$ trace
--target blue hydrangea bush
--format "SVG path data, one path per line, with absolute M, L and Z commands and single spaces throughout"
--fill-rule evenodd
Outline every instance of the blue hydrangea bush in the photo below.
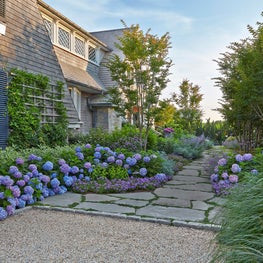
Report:
M 127 151 L 126 153 L 113 151 L 108 147 L 103 147 L 99 145 L 94 146 L 87 144 L 82 147 L 77 147 L 72 151 L 62 151 L 60 158 L 55 159 L 54 157 L 47 160 L 35 154 L 30 154 L 27 159 L 18 157 L 14 162 L 5 172 L 1 168 L 0 183 L 0 221 L 15 213 L 15 209 L 23 208 L 47 197 L 65 193 L 69 190 L 80 193 L 91 191 L 96 192 L 119 192 L 157 188 L 172 178 L 162 172 L 162 165 L 163 159 L 158 155 L 152 152 L 132 153 Z
M 259 159 L 254 156 L 250 153 L 246 153 L 242 155 L 238 154 L 230 156 L 225 156 L 217 161 L 217 165 L 214 169 L 214 173 L 210 177 L 211 181 L 214 192 L 218 195 L 224 195 L 228 194 L 230 189 L 237 186 L 240 181 L 242 181 L 245 176 L 252 176 L 258 174 Z

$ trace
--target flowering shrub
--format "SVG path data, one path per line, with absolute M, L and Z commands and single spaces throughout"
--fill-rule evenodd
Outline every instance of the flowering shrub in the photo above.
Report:
M 129 191 L 137 189 L 150 189 L 159 186 L 171 178 L 162 173 L 162 158 L 152 152 L 130 153 L 125 153 L 112 151 L 109 147 L 104 147 L 97 145 L 94 147 L 87 143 L 84 147 L 76 147 L 74 151 L 62 151 L 60 158 L 52 158 L 45 160 L 40 156 L 34 154 L 30 154 L 27 159 L 19 157 L 5 170 L 1 167 L 0 172 L 5 175 L 0 175 L 0 220 L 4 219 L 8 216 L 13 214 L 15 210 L 42 200 L 46 197 L 64 193 L 69 190 L 73 190 L 80 193 L 84 191 L 104 192 Z
M 250 152 L 243 155 L 239 154 L 232 156 L 222 158 L 218 160 L 217 165 L 214 169 L 214 173 L 210 177 L 213 189 L 217 195 L 228 194 L 230 188 L 235 187 L 238 183 L 248 173 L 251 175 L 257 175 L 258 171 L 254 168 L 257 166 L 257 162 Z

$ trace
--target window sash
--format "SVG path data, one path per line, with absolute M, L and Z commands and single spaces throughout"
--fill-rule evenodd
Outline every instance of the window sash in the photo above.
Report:
M 59 26 L 58 29 L 58 43 L 59 45 L 64 47 L 68 49 L 70 49 L 70 32 Z

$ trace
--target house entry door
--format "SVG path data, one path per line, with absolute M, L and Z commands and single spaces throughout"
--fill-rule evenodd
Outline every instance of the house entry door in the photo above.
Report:
M 7 146 L 8 130 L 8 124 L 7 105 L 7 73 L 4 71 L 0 69 L 0 150 L 1 148 L 3 149 Z

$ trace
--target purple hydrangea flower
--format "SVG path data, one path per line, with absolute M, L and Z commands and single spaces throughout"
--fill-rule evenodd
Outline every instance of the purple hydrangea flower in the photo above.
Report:
M 96 159 L 100 159 L 101 157 L 101 153 L 99 151 L 95 151 L 94 156 Z
M 29 182 L 30 178 L 27 174 L 23 176 L 23 178 L 26 183 Z
M 71 171 L 69 171 L 73 174 L 75 174 L 79 172 L 79 168 L 76 166 L 72 166 Z
M 50 177 L 45 175 L 41 175 L 40 178 L 41 181 L 46 184 L 50 182 Z
M 90 181 L 90 177 L 89 176 L 85 176 L 84 180 L 85 178 L 85 181 L 89 182 Z
M 102 148 L 104 147 L 102 147 L 98 145 L 97 145 L 95 149 L 95 152 L 99 152 L 104 149 Z
M 116 165 L 121 166 L 123 165 L 123 161 L 121 159 L 117 159 L 115 162 Z
M 7 198 L 7 200 L 10 204 L 11 206 L 15 208 L 17 204 L 17 199 L 15 198 Z
M 49 196 L 49 192 L 47 187 L 43 187 L 42 192 L 42 194 L 45 198 Z
M 147 175 L 147 169 L 145 168 L 140 168 L 139 172 L 142 177 L 143 175 L 143 177 Z
M 32 195 L 34 193 L 34 189 L 30 186 L 26 186 L 24 189 L 24 193 L 30 195 Z
M 14 184 L 14 181 L 9 177 L 11 176 L 3 176 L 1 179 L 1 184 L 6 186 L 8 188 Z
M 114 163 L 115 161 L 115 157 L 113 156 L 109 156 L 107 159 L 108 162 L 110 163 Z
M 0 192 L 0 199 L 4 199 L 5 197 L 5 196 L 4 192 Z
M 84 178 L 84 174 L 80 173 L 82 174 L 79 174 L 78 179 L 81 180 Z
M 102 169 L 103 168 L 107 168 L 108 167 L 108 163 L 104 162 L 102 163 L 101 164 Z
M 228 176 L 227 172 L 223 172 L 225 173 L 222 173 L 221 177 L 226 180 L 227 178 L 228 180 Z
M 126 163 L 130 165 L 130 166 L 134 166 L 137 162 L 138 161 L 134 158 L 129 157 L 126 159 Z
M 77 156 L 79 160 L 84 160 L 84 156 L 82 152 L 77 152 L 76 155 Z
M 0 207 L 0 220 L 2 220 L 6 219 L 6 218 L 8 215 L 6 210 L 2 207 Z
M 16 164 L 19 165 L 23 165 L 24 164 L 24 160 L 21 158 L 17 158 L 16 160 Z
M 6 208 L 7 215 L 10 216 L 14 214 L 15 210 L 15 209 L 12 205 L 8 205 Z
M 251 161 L 253 157 L 251 153 L 247 153 L 243 155 L 243 161 Z
M 18 171 L 14 173 L 13 176 L 17 179 L 19 179 L 23 177 L 22 173 Z
M 63 179 L 65 183 L 65 185 L 69 187 L 70 186 L 73 184 L 73 178 L 69 176 L 67 176 L 67 175 L 63 177 Z
M 237 154 L 235 158 L 237 162 L 242 162 L 243 160 L 243 158 L 241 154 Z
M 43 170 L 50 171 L 53 169 L 53 163 L 51 161 L 47 161 L 42 167 Z
M 143 161 L 146 163 L 150 162 L 150 160 L 151 160 L 149 156 L 145 156 L 144 158 L 143 156 Z
M 100 160 L 96 158 L 93 160 L 95 164 L 99 164 L 100 162 Z
M 92 167 L 92 166 L 90 162 L 86 162 L 84 165 L 84 168 L 88 169 Z
M 223 158 L 221 158 L 218 162 L 218 166 L 225 166 L 227 163 L 227 159 Z
M 18 206 L 17 204 L 18 208 L 24 208 L 26 206 L 26 202 L 21 198 L 18 198 Z
M 66 161 L 63 159 L 59 159 L 58 163 L 61 167 L 63 164 L 66 164 Z
M 10 174 L 14 174 L 18 172 L 20 170 L 15 166 L 10 166 L 9 171 Z
M 55 188 L 59 186 L 60 184 L 60 182 L 57 178 L 53 178 L 50 182 L 50 183 L 53 189 L 54 188 Z
M 234 173 L 239 173 L 241 170 L 240 166 L 237 164 L 233 164 L 231 168 L 231 171 Z
M 85 148 L 91 148 L 91 145 L 89 143 L 85 145 Z
M 166 181 L 167 180 L 167 176 L 163 173 L 158 173 L 160 174 L 157 174 L 154 176 L 156 180 L 158 180 L 160 182 Z
M 129 164 L 124 164 L 124 166 L 123 167 L 128 170 L 130 168 Z
M 219 178 L 218 174 L 215 173 L 211 175 L 210 178 L 211 182 L 217 182 Z
M 82 150 L 80 146 L 77 146 L 75 149 L 76 152 L 81 152 Z
M 34 164 L 30 164 L 28 168 L 31 172 L 32 171 L 37 170 L 37 166 Z
M 118 154 L 117 158 L 121 160 L 124 160 L 125 159 L 125 155 L 121 153 L 119 154 Z
M 65 174 L 68 174 L 70 172 L 71 168 L 68 164 L 64 163 L 66 164 L 62 164 L 60 167 L 60 171 Z
M 134 154 L 133 158 L 134 158 L 138 161 L 142 159 L 142 158 L 141 154 L 137 153 L 135 154 Z
M 26 184 L 25 180 L 19 180 L 15 183 L 20 187 L 26 186 L 24 185 Z
M 237 183 L 238 181 L 238 176 L 236 175 L 230 175 L 229 178 L 229 182 L 232 183 Z
M 251 170 L 251 174 L 254 175 L 258 175 L 258 171 L 256 169 L 252 169 L 254 170 Z
M 41 161 L 42 159 L 42 158 L 33 154 L 32 154 L 28 157 L 28 161 L 35 161 L 33 160 L 37 161 Z
M 21 193 L 20 189 L 18 185 L 13 185 L 15 186 L 11 186 L 11 188 L 10 188 L 12 192 L 13 196 L 13 197 L 18 198 L 21 194 Z

